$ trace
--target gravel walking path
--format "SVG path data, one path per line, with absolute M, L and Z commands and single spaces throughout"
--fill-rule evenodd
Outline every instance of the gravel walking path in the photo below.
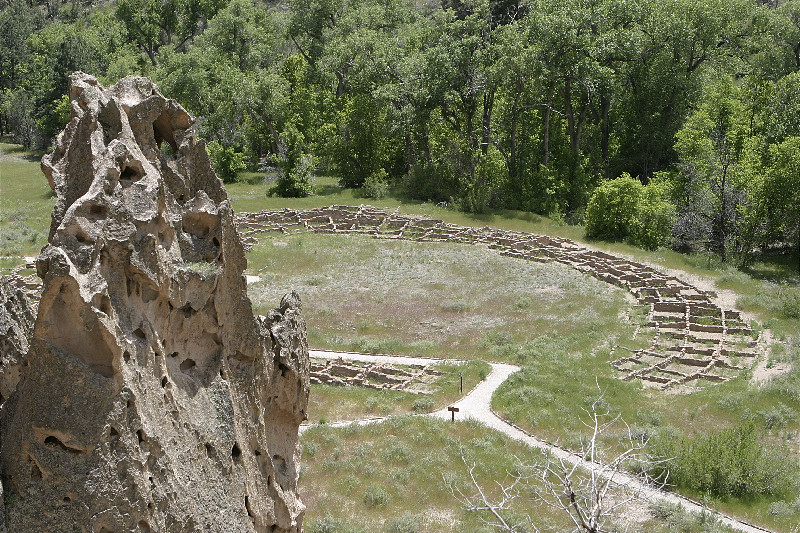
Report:
M 556 445 L 550 444 L 503 420 L 491 410 L 491 400 L 494 393 L 506 379 L 519 370 L 518 366 L 501 363 L 489 363 L 492 368 L 490 374 L 471 391 L 451 406 L 459 409 L 455 419 L 462 420 L 471 418 L 518 441 L 551 454 L 555 458 L 570 464 L 581 463 L 589 470 L 593 465 L 576 454 Z M 703 507 L 700 503 L 679 495 L 643 485 L 637 477 L 616 471 L 613 475 L 616 484 L 629 487 L 639 492 L 644 501 L 660 501 L 672 504 L 678 504 L 690 512 L 711 512 L 725 525 L 746 533 L 761 533 L 771 531 Z M 389 355 L 373 355 L 361 353 L 309 350 L 312 358 L 334 359 L 385 364 L 409 364 L 428 365 L 438 363 L 458 363 L 464 361 Z M 354 424 L 364 425 L 383 421 L 388 417 L 375 417 L 349 421 L 326 423 L 327 427 L 342 427 Z M 452 414 L 445 408 L 435 412 L 417 416 L 430 416 L 450 421 Z M 300 433 L 315 425 L 304 425 L 300 427 Z

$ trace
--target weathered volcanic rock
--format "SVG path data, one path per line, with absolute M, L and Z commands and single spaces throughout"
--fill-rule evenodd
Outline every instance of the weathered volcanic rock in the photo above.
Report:
M 23 356 L 27 353 L 35 319 L 34 313 L 24 292 L 13 285 L 13 278 L 3 275 L 0 279 L 0 407 L 15 389 L 20 378 L 21 363 Z
M 15 532 L 299 532 L 304 509 L 296 494 L 299 455 L 298 425 L 306 416 L 309 367 L 306 335 L 297 295 L 288 295 L 268 317 L 253 317 L 243 274 L 246 261 L 224 188 L 210 167 L 204 144 L 193 137 L 191 116 L 175 102 L 164 98 L 147 78 L 129 77 L 106 89 L 92 77 L 78 72 L 71 77 L 72 117 L 53 154 L 44 157 L 42 167 L 57 195 L 49 242 L 36 263 L 44 288 L 31 344 L 16 393 L 6 401 L 2 420 L 0 453 L 7 530 Z

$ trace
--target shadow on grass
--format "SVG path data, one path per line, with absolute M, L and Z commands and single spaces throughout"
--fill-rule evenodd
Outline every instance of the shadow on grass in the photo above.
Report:
M 791 253 L 791 251 L 771 251 L 765 253 L 759 257 L 757 261 L 751 265 L 741 268 L 741 270 L 752 278 L 775 283 L 787 283 L 793 285 L 800 285 L 800 274 L 798 271 L 798 263 L 799 259 L 796 253 Z
M 338 194 L 344 191 L 343 187 L 333 184 L 322 184 L 316 186 L 314 190 L 314 194 L 318 196 L 329 196 Z

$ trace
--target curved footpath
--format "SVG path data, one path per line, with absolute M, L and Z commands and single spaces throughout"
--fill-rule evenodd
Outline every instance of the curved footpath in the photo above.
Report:
M 467 394 L 451 405 L 460 409 L 456 417 L 462 419 L 471 418 L 516 440 L 538 449 L 549 452 L 556 458 L 570 464 L 582 463 L 589 470 L 593 465 L 580 456 L 556 445 L 546 443 L 520 428 L 505 421 L 495 414 L 491 408 L 492 395 L 509 376 L 521 369 L 517 366 L 501 363 L 490 363 L 492 370 L 489 375 Z M 692 512 L 711 512 L 725 525 L 746 533 L 761 533 L 770 531 L 707 508 L 695 501 L 677 494 L 661 490 L 642 484 L 638 478 L 621 472 L 616 472 L 611 474 L 616 484 L 629 487 L 640 493 L 641 499 L 649 501 L 659 500 L 671 504 L 678 504 Z M 429 358 L 388 355 L 372 355 L 359 353 L 316 350 L 310 350 L 311 357 L 325 359 L 342 359 L 353 361 L 387 364 L 410 364 L 427 365 L 441 363 L 460 363 L 464 361 L 450 359 L 444 360 Z M 353 424 L 364 425 L 382 421 L 389 417 L 375 417 L 349 421 L 327 423 L 325 427 L 343 427 Z M 412 416 L 428 416 L 447 420 L 451 419 L 451 413 L 445 408 L 432 413 Z M 301 433 L 316 425 L 303 425 L 299 428 Z

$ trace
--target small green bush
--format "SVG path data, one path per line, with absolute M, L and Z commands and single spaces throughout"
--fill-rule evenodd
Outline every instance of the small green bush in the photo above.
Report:
M 798 479 L 798 463 L 783 449 L 765 448 L 760 441 L 754 421 L 748 420 L 734 427 L 710 434 L 676 438 L 660 433 L 655 440 L 655 456 L 674 458 L 669 464 L 657 467 L 659 476 L 669 474 L 669 481 L 678 486 L 716 497 L 751 497 L 761 495 L 781 495 L 796 486 Z
M 364 503 L 369 507 L 376 507 L 388 504 L 391 498 L 388 492 L 383 488 L 370 485 L 365 491 L 363 499 Z
M 302 153 L 298 157 L 285 162 L 281 165 L 283 170 L 281 175 L 274 186 L 270 188 L 268 194 L 272 196 L 276 195 L 282 197 L 305 197 L 310 196 L 313 192 L 313 181 L 314 159 L 310 154 Z
M 625 172 L 620 178 L 604 182 L 591 195 L 586 211 L 586 237 L 609 240 L 626 240 L 632 244 L 648 249 L 654 250 L 668 242 L 675 217 L 675 207 L 666 200 L 662 187 L 655 183 L 645 186 Z
M 389 189 L 388 174 L 382 167 L 368 176 L 365 180 L 362 189 L 363 196 L 367 198 L 380 199 L 388 195 Z
M 413 401 L 412 408 L 414 412 L 423 412 L 430 411 L 434 407 L 434 403 L 433 399 L 427 396 L 423 396 Z
M 224 146 L 219 142 L 215 140 L 207 144 L 208 153 L 215 171 L 220 178 L 226 183 L 235 181 L 238 173 L 247 169 L 246 158 L 245 154 L 237 151 L 231 146 Z

